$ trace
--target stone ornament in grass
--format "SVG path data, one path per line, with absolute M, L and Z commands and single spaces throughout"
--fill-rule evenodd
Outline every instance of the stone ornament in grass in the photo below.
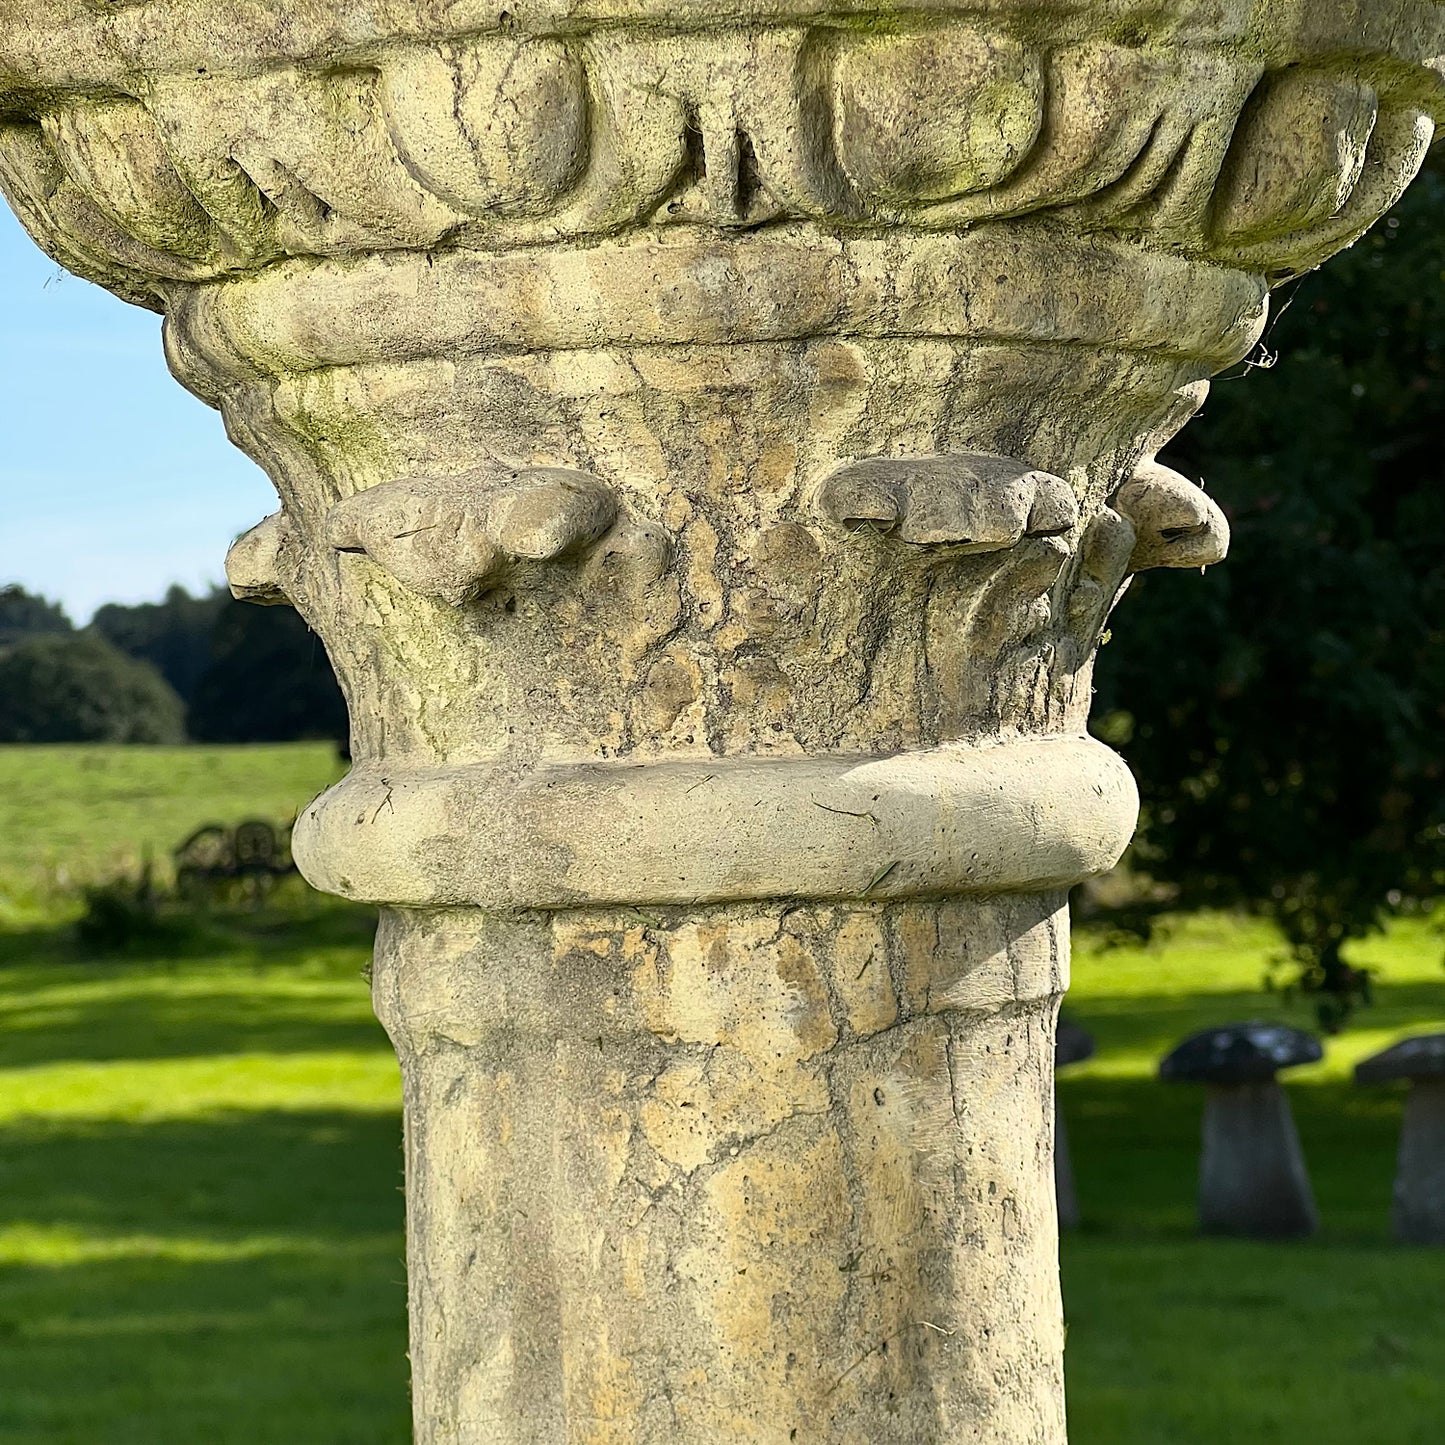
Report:
M 1169 1082 L 1196 1082 L 1206 1085 L 1199 1178 L 1198 1215 L 1201 1232 L 1265 1238 L 1304 1238 L 1317 1231 L 1318 1218 L 1309 1177 L 1287 1096 L 1277 1081 L 1278 1072 L 1323 1058 L 1321 1043 L 1313 1035 L 1280 1023 L 1254 1022 L 1225 1025 L 1200 1032 L 1183 1041 L 1160 1063 L 1160 1078 Z
M 405 1076 L 412 1386 L 419 1444 L 1063 1445 L 1063 1336 L 1050 1139 L 1056 1008 L 1069 980 L 1067 889 L 1113 864 L 1133 830 L 1138 798 L 1124 763 L 1087 733 L 1093 656 L 1133 572 L 1219 561 L 1229 533 L 1220 509 L 1158 456 L 1265 327 L 1268 291 L 1362 234 L 1410 182 L 1444 105 L 1445 9 L 1417 0 L 925 0 L 906 8 L 863 0 L 285 0 L 0 0 L 0 187 L 34 237 L 59 263 L 164 316 L 168 363 L 275 481 L 281 508 L 234 547 L 228 572 L 238 596 L 295 606 L 327 648 L 351 707 L 353 772 L 297 820 L 295 857 L 314 884 L 382 907 L 373 991 Z
M 1445 1246 L 1445 1033 L 1405 1039 L 1356 1065 L 1355 1081 L 1362 1086 L 1406 1081 L 1408 1085 L 1393 1194 L 1392 1235 L 1402 1243 Z
M 1056 1090 L 1054 1124 L 1054 1173 L 1059 1225 L 1061 1229 L 1071 1230 L 1079 1228 L 1081 1218 L 1071 1152 L 1064 1118 Z M 1058 1021 L 1055 1042 L 1055 1071 L 1089 1060 L 1095 1054 L 1095 1041 L 1091 1033 L 1062 1015 Z

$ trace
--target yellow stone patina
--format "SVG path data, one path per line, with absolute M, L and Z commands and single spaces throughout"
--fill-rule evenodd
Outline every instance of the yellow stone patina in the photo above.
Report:
M 1136 804 L 1123 764 L 1085 736 L 1093 650 L 1131 572 L 1219 561 L 1229 530 L 1210 498 L 1155 457 L 1263 328 L 1269 289 L 1353 241 L 1394 202 L 1419 166 L 1440 107 L 1445 8 L 1428 0 L 601 0 L 289 0 L 0 0 L 0 186 L 39 243 L 63 265 L 163 314 L 169 364 L 274 478 L 282 506 L 231 551 L 236 595 L 295 606 L 325 643 L 352 706 L 354 774 L 305 812 L 296 850 L 317 884 L 382 905 L 374 994 L 405 1073 L 413 1383 L 418 1445 L 1062 1445 L 1065 1433 L 1051 1145 L 1054 1018 L 1067 978 L 1066 889 L 1118 857 Z

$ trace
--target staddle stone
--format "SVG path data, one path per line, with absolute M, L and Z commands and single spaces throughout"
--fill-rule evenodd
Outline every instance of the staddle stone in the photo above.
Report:
M 1401 1243 L 1445 1246 L 1445 1033 L 1406 1039 L 1356 1066 L 1356 1083 L 1372 1084 L 1402 1080 L 1408 1082 L 1393 1193 L 1392 1234 Z
M 1323 1051 L 1314 1036 L 1281 1024 L 1243 1023 L 1206 1030 L 1186 1040 L 1161 1062 L 1160 1077 L 1169 1081 L 1196 1081 L 1206 1084 L 1198 1194 L 1199 1226 L 1202 1232 L 1265 1238 L 1306 1237 L 1317 1231 L 1318 1218 L 1309 1177 L 1288 1099 L 1275 1077 L 1280 1070 L 1321 1059 Z

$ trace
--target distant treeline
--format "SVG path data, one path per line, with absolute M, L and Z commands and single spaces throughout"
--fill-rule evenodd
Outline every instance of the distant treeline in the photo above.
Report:
M 78 630 L 60 606 L 15 586 L 0 588 L 0 743 L 57 742 L 266 742 L 346 738 L 346 708 L 323 647 L 294 610 L 238 603 L 221 590 L 197 598 L 174 586 L 161 602 L 133 606 L 105 605 L 85 628 Z

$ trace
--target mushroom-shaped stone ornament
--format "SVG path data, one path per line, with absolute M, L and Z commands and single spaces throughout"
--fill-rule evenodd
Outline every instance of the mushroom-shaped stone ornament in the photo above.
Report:
M 1071 1156 L 1065 1124 L 1056 1093 L 1055 1104 L 1055 1138 L 1054 1161 L 1058 1218 L 1061 1229 L 1077 1229 L 1080 1223 L 1080 1215 Z M 1095 1051 L 1095 1040 L 1088 1031 L 1068 1019 L 1060 1018 L 1056 1029 L 1055 1071 L 1091 1058 Z
M 1160 1064 L 1160 1078 L 1175 1082 L 1203 1082 L 1206 1086 L 1199 1182 L 1199 1225 L 1202 1232 L 1269 1238 L 1305 1237 L 1317 1230 L 1318 1219 L 1308 1175 L 1288 1100 L 1276 1079 L 1279 1070 L 1320 1060 L 1322 1047 L 1314 1036 L 1286 1025 L 1254 1022 L 1225 1025 L 1202 1032 L 1183 1041 Z
M 1409 1082 L 1397 1160 L 1392 1216 L 1392 1234 L 1399 1242 L 1445 1246 L 1445 1033 L 1406 1039 L 1360 1063 L 1355 1070 L 1356 1083 L 1364 1085 L 1404 1080 Z

